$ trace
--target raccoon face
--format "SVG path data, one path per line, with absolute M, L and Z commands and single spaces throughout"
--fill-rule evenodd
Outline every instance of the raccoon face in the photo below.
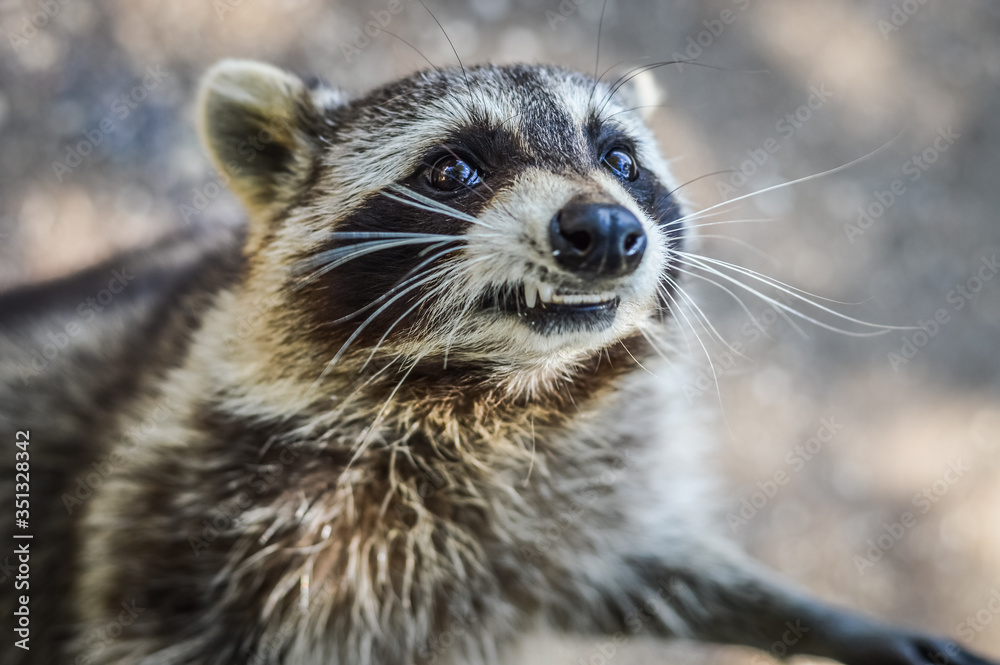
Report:
M 520 65 L 420 72 L 353 100 L 324 86 L 310 87 L 288 73 L 255 63 L 226 61 L 208 73 L 201 98 L 204 140 L 251 212 L 250 278 L 269 282 L 268 292 L 281 294 L 282 316 L 296 323 L 283 334 L 305 339 L 338 362 L 354 357 L 440 358 L 521 368 L 573 363 L 634 334 L 651 319 L 666 316 L 678 274 L 670 253 L 680 248 L 684 235 L 682 213 L 665 164 L 626 90 L 557 68 Z

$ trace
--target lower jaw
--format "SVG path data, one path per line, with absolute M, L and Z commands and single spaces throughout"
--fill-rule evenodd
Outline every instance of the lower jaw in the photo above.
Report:
M 515 317 L 534 332 L 543 335 L 553 335 L 586 332 L 601 332 L 613 326 L 619 304 L 618 300 L 589 305 L 564 305 L 541 303 L 532 308 L 520 307 L 515 311 L 505 310 L 506 315 Z

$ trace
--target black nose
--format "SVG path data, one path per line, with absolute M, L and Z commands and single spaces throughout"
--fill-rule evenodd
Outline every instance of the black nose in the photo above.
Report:
M 550 239 L 554 256 L 561 266 L 579 275 L 589 277 L 616 277 L 631 273 L 638 267 L 648 243 L 642 226 L 633 214 L 621 205 L 596 203 L 570 203 L 553 218 L 550 227 Z

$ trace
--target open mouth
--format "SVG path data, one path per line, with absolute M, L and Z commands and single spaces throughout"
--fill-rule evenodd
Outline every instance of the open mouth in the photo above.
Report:
M 586 330 L 597 331 L 611 327 L 621 300 L 615 292 L 607 291 L 592 293 L 569 291 L 527 278 L 520 287 L 486 298 L 483 304 L 485 308 L 516 317 L 523 323 L 538 333 L 548 335 Z

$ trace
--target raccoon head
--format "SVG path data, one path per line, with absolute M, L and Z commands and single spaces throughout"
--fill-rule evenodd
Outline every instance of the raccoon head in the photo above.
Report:
M 682 212 L 665 162 L 636 109 L 635 91 L 556 67 L 517 65 L 422 71 L 354 98 L 266 65 L 225 60 L 207 73 L 200 103 L 202 136 L 217 164 L 251 214 L 246 290 L 268 303 L 256 351 L 282 354 L 294 376 L 318 378 L 392 363 L 468 369 L 483 377 L 571 377 L 575 368 L 669 314 L 677 271 L 671 253 L 679 249 L 685 234 Z

